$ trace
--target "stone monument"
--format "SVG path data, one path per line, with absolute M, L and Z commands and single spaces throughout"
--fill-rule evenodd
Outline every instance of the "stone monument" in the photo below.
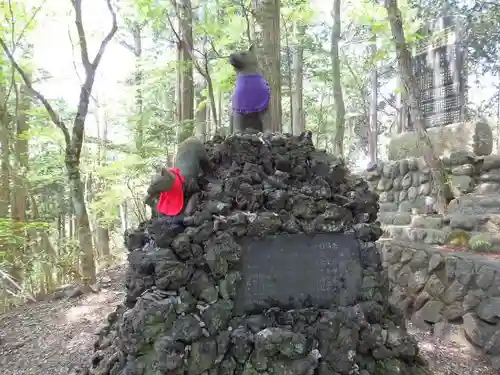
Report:
M 221 375 L 238 374 L 313 375 L 420 375 L 428 373 L 418 354 L 417 342 L 406 332 L 400 311 L 389 304 L 388 280 L 382 268 L 380 254 L 374 242 L 380 237 L 381 231 L 376 219 L 378 207 L 376 194 L 371 193 L 366 182 L 348 171 L 341 161 L 314 149 L 309 132 L 300 136 L 249 134 L 239 134 L 216 139 L 206 145 L 221 183 L 208 185 L 194 215 L 184 219 L 183 225 L 175 224 L 167 217 L 146 222 L 126 234 L 125 241 L 130 252 L 126 300 L 108 319 L 108 324 L 99 332 L 88 375 L 145 375 L 154 374 Z
M 420 89 L 420 103 L 429 136 L 439 156 L 444 155 L 457 151 L 468 151 L 481 156 L 491 154 L 493 146 L 493 138 L 492 131 L 488 123 L 483 120 L 468 119 L 466 111 L 467 91 L 467 51 L 464 41 L 465 23 L 462 16 L 448 16 L 440 18 L 431 24 L 427 24 L 419 33 L 422 37 L 413 48 L 412 69 Z M 394 136 L 389 143 L 389 160 L 398 160 L 408 157 L 421 157 L 423 152 L 414 129 L 414 125 L 411 120 L 408 106 L 403 104 L 400 119 L 403 132 Z

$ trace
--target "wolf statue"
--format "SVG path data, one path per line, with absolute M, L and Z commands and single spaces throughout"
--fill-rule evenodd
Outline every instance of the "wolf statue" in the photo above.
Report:
M 213 167 L 208 158 L 204 144 L 197 138 L 193 136 L 188 138 L 179 144 L 175 158 L 173 168 L 162 167 L 161 172 L 154 176 L 147 190 L 147 195 L 144 201 L 146 205 L 150 206 L 154 217 L 160 214 L 182 218 L 191 214 L 197 204 L 201 187 L 199 182 L 214 182 L 215 180 Z
M 235 133 L 242 132 L 251 128 L 261 132 L 270 127 L 268 126 L 269 116 L 268 109 L 270 101 L 270 88 L 268 83 L 259 70 L 257 58 L 252 45 L 248 50 L 235 52 L 229 56 L 229 61 L 236 71 L 237 75 L 235 88 L 233 92 L 230 119 L 230 132 Z

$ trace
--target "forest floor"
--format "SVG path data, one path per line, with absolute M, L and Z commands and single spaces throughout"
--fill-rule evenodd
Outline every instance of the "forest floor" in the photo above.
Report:
M 93 351 L 93 344 L 96 339 L 95 333 L 106 321 L 108 314 L 114 311 L 116 306 L 122 302 L 125 296 L 124 285 L 126 265 L 120 265 L 105 270 L 98 275 L 99 292 L 69 299 L 42 301 L 25 305 L 0 316 L 0 375 L 78 375 L 84 367 L 88 365 Z
M 25 305 L 0 316 L 0 375 L 77 375 L 89 363 L 97 330 L 103 325 L 107 317 L 124 298 L 123 286 L 125 266 L 121 265 L 103 271 L 99 276 L 100 292 L 72 299 L 41 302 Z M 423 357 L 427 360 L 434 375 L 493 375 L 497 372 L 490 366 L 486 358 L 479 353 L 465 341 L 443 342 L 429 333 L 418 331 L 410 326 L 410 332 L 417 338 Z

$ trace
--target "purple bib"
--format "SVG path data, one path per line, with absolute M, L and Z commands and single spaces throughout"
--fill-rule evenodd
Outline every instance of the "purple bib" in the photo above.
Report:
M 236 83 L 232 98 L 232 105 L 233 111 L 242 114 L 262 112 L 268 108 L 270 100 L 270 88 L 267 82 L 261 74 L 256 74 L 252 75 L 237 75 Z

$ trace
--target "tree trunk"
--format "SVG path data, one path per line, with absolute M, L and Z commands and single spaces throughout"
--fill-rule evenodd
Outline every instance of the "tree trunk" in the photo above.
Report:
M 399 92 L 396 96 L 396 107 L 398 112 L 397 114 L 397 118 L 396 129 L 391 132 L 394 134 L 400 134 L 403 132 L 404 122 L 404 114 L 403 116 L 404 111 L 403 109 L 404 105 L 402 97 L 402 93 L 404 89 L 401 84 L 401 80 L 399 77 L 398 82 L 398 86 Z
M 26 213 L 28 193 L 28 182 L 27 178 L 28 168 L 28 140 L 27 136 L 29 129 L 28 117 L 31 101 L 26 85 L 23 85 L 21 89 L 15 94 L 20 96 L 17 99 L 19 104 L 16 114 L 16 124 L 14 146 L 14 167 L 11 175 L 13 182 L 13 188 L 11 196 L 12 200 L 11 205 L 11 215 L 13 223 L 13 231 L 14 237 L 18 239 L 16 242 L 16 251 L 20 265 L 16 268 L 22 268 L 26 269 L 25 265 L 32 259 L 26 246 L 27 239 L 26 224 L 27 220 Z
M 207 112 L 208 108 L 206 104 L 207 104 L 202 95 L 202 91 L 205 87 L 201 85 L 197 87 L 196 94 L 197 103 L 196 104 L 196 136 L 204 142 L 207 140 Z
M 12 211 L 12 216 L 15 221 L 26 222 L 26 210 L 28 194 L 27 188 L 28 158 L 29 153 L 28 146 L 28 140 L 27 136 L 29 129 L 28 116 L 28 112 L 30 108 L 31 99 L 28 93 L 28 90 L 24 84 L 20 92 L 20 97 L 16 125 L 16 136 L 14 148 L 15 152 L 15 166 L 14 189 Z
M 333 85 L 333 93 L 336 111 L 336 129 L 333 144 L 333 152 L 340 156 L 344 156 L 343 143 L 345 128 L 345 106 L 343 96 L 341 83 L 340 68 L 339 45 L 341 34 L 341 19 L 340 15 L 341 9 L 341 0 L 334 0 L 333 11 L 333 24 L 331 38 L 331 55 L 332 63 Z
M 264 130 L 274 132 L 281 132 L 282 128 L 281 83 L 281 68 L 280 45 L 280 19 L 281 15 L 280 10 L 281 4 L 280 0 L 260 0 L 255 6 L 255 13 L 256 19 L 262 30 L 262 36 L 263 44 L 262 49 L 258 55 L 259 61 L 261 62 L 263 73 L 269 83 L 271 90 L 271 98 L 269 108 L 270 128 Z
M 142 60 L 142 30 L 146 23 L 141 23 L 134 21 L 127 26 L 133 40 L 133 44 L 126 41 L 121 41 L 121 44 L 127 49 L 134 54 L 135 60 L 134 85 L 135 89 L 135 101 L 136 123 L 134 135 L 136 152 L 142 157 L 146 157 L 144 146 L 144 127 L 143 104 L 143 78 L 144 76 Z
M 437 192 L 437 209 L 440 214 L 444 214 L 447 204 L 447 196 L 446 175 L 441 161 L 436 153 L 426 130 L 426 126 L 420 106 L 419 100 L 420 98 L 419 88 L 411 68 L 411 56 L 405 40 L 401 14 L 397 4 L 397 0 L 384 0 L 387 11 L 392 34 L 396 49 L 399 70 L 402 81 L 406 90 L 410 115 L 419 139 L 424 148 L 423 153 L 424 159 L 431 171 L 432 178 L 434 182 Z
M 193 69 L 192 50 L 193 42 L 192 19 L 192 11 L 191 0 L 181 0 L 178 4 L 179 10 L 178 14 L 180 18 L 181 56 L 181 104 L 181 129 L 179 134 L 178 143 L 189 137 L 193 135 L 194 126 L 194 92 Z
M 0 216 L 3 220 L 5 226 L 4 230 L 10 235 L 0 237 L 0 249 L 5 249 L 5 260 L 8 266 L 7 272 L 17 284 L 22 284 L 23 278 L 24 277 L 21 256 L 23 255 L 16 242 L 10 240 L 16 239 L 17 235 L 14 227 L 10 227 L 11 197 L 13 193 L 11 189 L 11 182 L 13 175 L 11 168 L 11 149 L 13 141 L 12 138 L 12 117 L 7 111 L 7 103 L 6 90 L 5 86 L 0 86 L 0 119 L 1 123 L 0 130 L 1 154 L 0 167 L 1 171 L 0 190 Z M 2 298 L 7 296 L 0 295 Z
M 119 208 L 120 216 L 121 230 L 123 234 L 128 228 L 128 214 L 127 203 L 128 202 L 124 201 L 120 204 Z
M 182 101 L 183 97 L 182 92 L 182 83 L 183 65 L 182 56 L 183 58 L 182 46 L 181 42 L 178 42 L 177 49 L 176 72 L 176 88 L 175 92 L 176 104 L 176 118 L 179 128 L 182 121 Z M 179 135 L 176 137 L 179 138 Z M 180 19 L 179 22 L 180 25 Z
M 222 116 L 223 110 L 222 112 L 223 104 L 222 106 L 223 100 L 223 96 L 221 91 L 219 89 L 217 97 L 217 103 L 218 119 L 218 123 L 221 124 L 222 124 Z M 229 116 L 232 114 L 228 113 L 228 117 Z M 227 134 L 233 134 L 231 133 L 233 132 L 229 133 Z M 229 123 L 229 120 L 228 121 Z M 232 129 L 231 130 L 232 132 Z
M 104 261 L 104 263 L 108 263 L 111 256 L 109 244 L 110 239 L 109 232 L 109 223 L 105 216 L 104 212 L 100 211 L 96 216 L 96 242 L 100 261 Z M 96 121 L 99 135 L 102 140 L 99 144 L 98 149 L 98 161 L 99 165 L 103 166 L 107 164 L 107 152 L 106 148 L 100 146 L 108 143 L 108 123 L 106 120 L 106 116 L 97 108 L 98 115 L 96 117 Z M 98 176 L 95 182 L 95 190 L 98 192 L 102 192 L 106 189 L 104 177 Z M 102 135 L 100 133 L 100 124 L 103 124 Z M 141 144 L 141 148 L 138 149 L 139 153 L 143 151 L 142 142 Z M 142 100 L 142 93 L 141 95 L 141 102 Z
M 376 61 L 377 47 L 375 34 L 374 36 L 374 40 L 370 47 L 373 66 L 371 72 L 371 88 L 370 111 L 369 130 L 368 137 L 369 135 L 368 147 L 370 162 L 377 163 L 378 130 L 377 106 L 378 100 L 378 75 Z
M 136 114 L 137 118 L 135 136 L 135 146 L 138 153 L 141 157 L 146 157 L 144 150 L 144 135 L 143 112 L 143 78 L 142 55 L 142 42 L 141 27 L 138 22 L 135 22 L 132 29 L 132 34 L 134 41 L 134 54 L 136 59 L 135 76 L 134 78 L 135 94 Z
M 110 239 L 109 230 L 108 226 L 100 222 L 97 227 L 96 232 L 97 242 L 97 246 L 101 260 L 103 260 L 106 264 L 110 262 L 111 258 L 110 245 Z
M 11 192 L 10 185 L 11 176 L 10 173 L 10 130 L 10 119 L 7 110 L 7 106 L 5 94 L 5 86 L 0 86 L 0 136 L 1 154 L 0 167 L 1 171 L 0 182 L 0 218 L 5 218 L 9 217 L 10 197 Z
M 40 237 L 39 250 L 41 256 L 42 270 L 44 275 L 43 279 L 43 285 L 40 285 L 40 294 L 52 292 L 55 288 L 54 279 L 54 269 L 57 262 L 57 253 L 52 244 L 46 232 L 41 228 L 38 232 Z M 39 210 L 35 200 L 32 196 L 30 200 L 30 204 L 33 220 L 40 220 Z
M 283 32 L 285 41 L 286 61 L 286 75 L 288 94 L 289 101 L 288 105 L 289 109 L 289 121 L 290 123 L 288 132 L 291 132 L 293 135 L 293 125 L 294 103 L 294 78 L 293 69 L 294 57 L 295 51 L 292 50 L 292 46 L 290 45 L 289 36 L 290 33 L 287 27 L 286 21 L 283 24 L 284 29 Z M 286 131 L 284 129 L 282 123 L 282 131 Z M 283 92 L 283 86 L 282 89 L 282 95 L 284 95 Z
M 305 27 L 301 25 L 297 25 L 295 26 L 297 33 L 297 43 L 293 59 L 293 71 L 295 79 L 295 85 L 293 99 L 293 113 L 292 117 L 293 129 L 292 134 L 298 135 L 305 130 L 305 118 L 303 106 L 303 55 L 302 38 L 305 33 Z
M 70 157 L 65 160 L 65 162 L 68 173 L 70 188 L 70 194 L 75 212 L 76 224 L 76 234 L 80 248 L 80 261 L 82 280 L 85 286 L 95 283 L 96 279 L 96 272 L 94 254 L 93 242 L 88 213 L 84 197 L 85 191 L 79 167 L 79 158 Z

